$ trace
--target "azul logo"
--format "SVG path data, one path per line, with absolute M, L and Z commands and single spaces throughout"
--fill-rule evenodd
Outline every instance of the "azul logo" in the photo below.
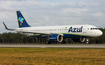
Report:
M 20 23 L 20 25 L 22 25 L 24 18 L 20 17 L 19 16 L 18 20 Z
M 82 30 L 83 26 L 80 27 L 82 28 L 76 28 L 70 27 L 68 31 L 69 32 L 82 32 Z

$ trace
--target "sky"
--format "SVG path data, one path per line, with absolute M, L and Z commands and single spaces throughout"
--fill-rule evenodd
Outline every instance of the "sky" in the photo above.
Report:
M 11 31 L 5 30 L 5 29 L 2 23 L 2 22 L 6 22 L 4 23 L 6 24 L 8 28 L 18 28 L 18 24 L 16 15 L 16 11 L 21 11 L 21 12 L 30 26 L 49 26 L 66 25 L 75 25 L 88 24 L 97 26 L 99 28 L 105 28 L 105 0 L 0 0 L 0 24 L 1 22 L 0 27 L 0 33 L 9 32 Z

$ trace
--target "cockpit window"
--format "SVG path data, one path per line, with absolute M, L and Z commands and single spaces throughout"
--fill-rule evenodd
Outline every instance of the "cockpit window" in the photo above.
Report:
M 90 28 L 90 30 L 98 30 L 98 28 Z

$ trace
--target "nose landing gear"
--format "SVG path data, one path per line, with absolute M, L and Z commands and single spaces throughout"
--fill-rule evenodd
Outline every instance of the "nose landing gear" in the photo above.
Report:
M 89 38 L 86 38 L 86 44 L 89 44 Z
M 89 38 L 80 38 L 80 42 L 84 43 L 89 44 Z

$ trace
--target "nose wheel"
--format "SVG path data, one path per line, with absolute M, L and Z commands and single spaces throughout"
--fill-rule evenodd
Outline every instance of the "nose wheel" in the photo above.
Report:
M 89 44 L 89 38 L 86 38 L 86 44 Z

